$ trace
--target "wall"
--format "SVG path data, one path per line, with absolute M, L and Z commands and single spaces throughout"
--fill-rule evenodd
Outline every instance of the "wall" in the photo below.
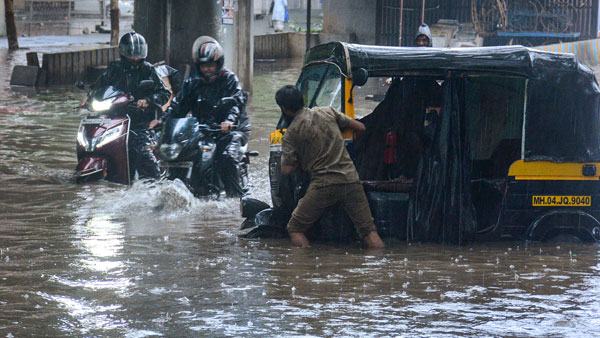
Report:
M 44 53 L 42 61 L 42 69 L 45 73 L 46 79 L 41 85 L 72 84 L 79 80 L 83 80 L 86 72 L 90 72 L 90 68 L 107 65 L 110 62 L 119 59 L 118 47 L 108 47 L 104 48 L 54 53 Z
M 235 67 L 233 66 L 237 64 L 236 53 L 234 53 L 236 36 L 235 31 L 235 24 L 238 24 L 234 18 L 234 25 L 221 24 L 220 33 L 221 39 L 218 40 L 223 48 L 225 55 L 225 67 L 233 71 Z
M 306 32 L 287 32 L 285 33 L 278 33 L 262 35 L 258 35 L 254 37 L 254 59 L 260 59 L 301 58 L 305 56 L 306 44 Z M 320 43 L 319 34 L 311 34 L 311 46 L 314 46 Z
M 167 60 L 169 64 L 182 70 L 186 64 L 192 64 L 191 46 L 196 38 L 203 35 L 209 35 L 221 41 L 221 6 L 215 1 L 153 0 L 135 0 L 135 18 L 134 29 L 145 37 L 149 45 L 149 53 L 148 58 L 150 62 L 156 62 L 162 60 Z
M 194 42 L 199 36 L 208 35 L 222 42 L 220 31 L 221 27 L 221 5 L 215 1 L 210 1 L 204 0 L 200 1 L 172 0 L 173 4 L 172 9 L 170 53 L 170 64 L 174 65 L 187 64 L 192 64 L 192 55 L 191 48 Z
M 135 30 L 145 36 L 149 46 L 148 61 L 153 62 L 164 60 L 171 66 L 177 68 L 180 72 L 184 72 L 187 66 L 193 63 L 191 47 L 197 38 L 204 35 L 211 36 L 221 43 L 225 53 L 225 66 L 237 73 L 240 79 L 247 89 L 251 90 L 252 72 L 252 26 L 253 0 L 240 0 L 239 8 L 246 11 L 235 12 L 234 24 L 222 24 L 222 2 L 213 0 L 192 1 L 182 0 L 136 0 L 135 5 Z M 239 26 L 237 20 L 245 21 Z M 196 72 L 192 66 L 191 71 Z
M 167 58 L 166 51 L 167 44 L 166 42 L 165 25 L 167 12 L 166 5 L 168 1 L 164 0 L 137 0 L 135 3 L 135 11 L 134 30 L 138 32 L 144 36 L 148 44 L 148 60 L 153 63 Z
M 375 44 L 376 38 L 376 17 L 377 1 L 351 0 L 323 0 L 323 34 L 321 34 L 321 43 L 337 40 L 355 42 L 363 44 Z
M 0 16 L 0 36 L 6 36 L 6 26 L 5 17 L 4 13 L 5 13 L 4 1 L 0 1 L 0 13 L 2 13 Z
M 306 9 L 307 7 L 307 0 L 287 0 L 288 4 L 288 9 Z M 325 1 L 323 0 L 311 0 L 311 7 L 314 11 L 315 10 L 321 9 L 322 5 Z
M 254 9 L 253 11 L 255 15 L 268 15 L 269 8 L 270 6 L 271 0 L 254 0 Z

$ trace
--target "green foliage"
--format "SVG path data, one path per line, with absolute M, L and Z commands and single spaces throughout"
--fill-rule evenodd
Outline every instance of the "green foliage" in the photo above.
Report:
M 295 32 L 306 32 L 306 25 L 301 25 L 290 21 L 289 25 L 288 26 L 289 30 Z M 322 23 L 317 23 L 319 24 L 311 24 L 311 30 L 310 28 L 311 33 L 318 33 L 323 32 L 323 28 Z

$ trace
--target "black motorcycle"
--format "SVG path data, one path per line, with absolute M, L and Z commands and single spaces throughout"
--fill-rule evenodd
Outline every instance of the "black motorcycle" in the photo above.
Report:
M 159 165 L 165 169 L 166 178 L 170 180 L 181 179 L 195 196 L 213 196 L 218 198 L 224 186 L 218 171 L 215 169 L 217 141 L 221 134 L 221 129 L 215 125 L 200 124 L 195 117 L 168 119 L 163 128 L 158 144 Z M 245 190 L 248 182 L 248 173 L 249 157 L 259 155 L 256 151 L 248 152 L 248 144 L 240 148 L 239 157 L 240 169 L 239 167 L 240 186 Z

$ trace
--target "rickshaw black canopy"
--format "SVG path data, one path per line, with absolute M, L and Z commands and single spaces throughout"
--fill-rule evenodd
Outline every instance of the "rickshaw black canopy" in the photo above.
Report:
M 542 73 L 558 71 L 578 72 L 593 75 L 592 71 L 587 67 L 579 64 L 574 54 L 551 53 L 528 48 L 521 46 L 509 46 L 466 48 L 422 48 L 378 46 L 351 44 L 340 42 L 332 42 L 312 48 L 306 55 L 305 64 L 321 61 L 328 61 L 337 64 L 346 76 L 350 76 L 348 66 L 353 70 L 360 68 L 366 69 L 370 76 L 386 76 L 391 73 L 400 74 L 407 71 L 416 70 L 455 70 L 510 73 L 531 78 L 538 76 Z
M 420 73 L 427 74 L 444 74 L 449 71 L 463 75 L 475 75 L 479 73 L 495 73 L 499 76 L 518 76 L 528 79 L 526 96 L 525 133 L 523 158 L 530 161 L 543 160 L 558 162 L 600 162 L 600 89 L 593 72 L 586 66 L 580 63 L 573 54 L 546 52 L 520 46 L 510 46 L 467 48 L 416 48 L 360 45 L 334 42 L 313 47 L 305 56 L 305 65 L 318 62 L 328 62 L 336 64 L 344 75 L 350 77 L 353 70 L 365 68 L 371 77 L 412 75 Z

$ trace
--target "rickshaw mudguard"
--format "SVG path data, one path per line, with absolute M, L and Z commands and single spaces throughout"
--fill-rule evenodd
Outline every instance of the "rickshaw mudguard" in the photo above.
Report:
M 581 163 L 567 162 L 561 163 L 546 161 L 530 161 L 518 160 L 511 165 L 509 169 L 508 176 L 512 177 L 516 180 L 541 180 L 556 181 L 567 180 L 590 181 L 600 181 L 600 163 Z M 586 169 L 593 168 L 588 175 L 584 175 Z

